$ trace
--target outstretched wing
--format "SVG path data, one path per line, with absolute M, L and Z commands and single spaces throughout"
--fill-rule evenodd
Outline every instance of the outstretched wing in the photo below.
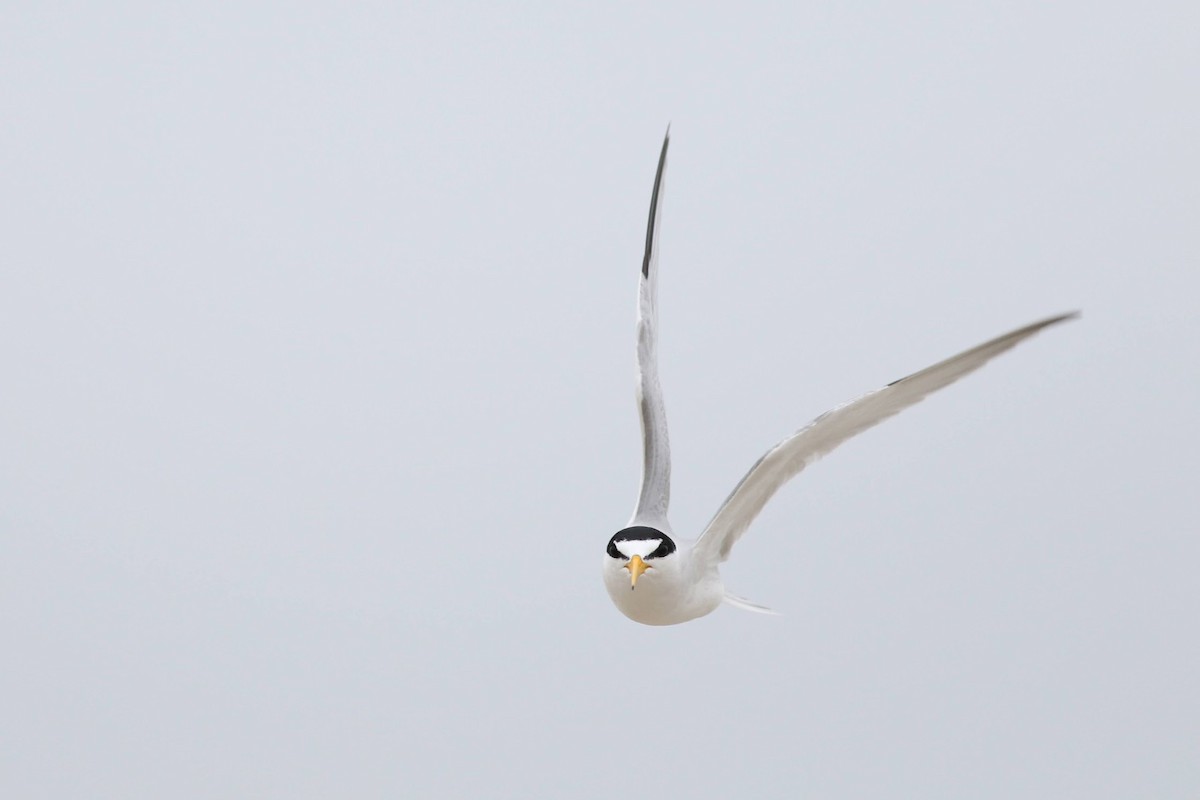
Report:
M 665 523 L 670 494 L 670 456 L 666 416 L 658 374 L 657 355 L 657 310 L 656 301 L 658 237 L 669 136 L 669 128 L 659 158 L 650 207 L 644 255 L 640 274 L 637 328 L 637 364 L 638 378 L 636 390 L 643 441 L 643 463 L 641 489 L 631 524 L 648 524 Z
M 996 338 L 827 412 L 768 451 L 747 473 L 723 504 L 700 537 L 696 549 L 711 559 L 724 561 L 732 547 L 778 489 L 799 472 L 850 438 L 915 404 L 927 396 L 979 368 L 993 358 L 1045 328 L 1079 316 L 1078 311 L 1042 320 Z

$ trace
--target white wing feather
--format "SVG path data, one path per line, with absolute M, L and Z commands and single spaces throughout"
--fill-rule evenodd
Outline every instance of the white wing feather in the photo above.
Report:
M 651 201 L 639 290 L 637 330 L 637 367 L 638 377 L 636 391 L 643 441 L 643 464 L 641 488 L 631 524 L 665 526 L 670 494 L 670 451 L 665 409 L 658 375 L 657 352 L 657 273 L 658 237 L 669 137 L 669 128 L 659 158 Z
M 709 559 L 724 561 L 732 548 L 776 491 L 799 472 L 850 438 L 915 404 L 927 396 L 979 368 L 993 358 L 1047 327 L 1078 317 L 1078 311 L 1042 320 L 996 338 L 827 412 L 768 451 L 749 471 L 722 505 L 697 542 L 696 551 Z

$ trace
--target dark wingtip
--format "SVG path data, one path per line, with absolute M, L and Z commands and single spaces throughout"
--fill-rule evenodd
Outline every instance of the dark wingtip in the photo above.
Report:
M 1081 318 L 1082 314 L 1081 310 L 1073 310 L 1073 311 L 1062 313 L 1031 324 L 1017 332 L 1034 332 L 1050 326 Z
M 655 224 L 660 198 L 660 191 L 663 177 L 670 138 L 670 125 L 668 124 L 659 159 L 652 193 L 642 270 L 642 276 L 648 279 L 649 275 L 649 269 L 654 246 Z
M 1074 310 L 1040 320 L 986 342 L 973 349 L 977 349 L 993 345 L 1003 340 L 1015 339 L 1019 341 L 1040 331 L 1051 326 L 1081 318 L 1082 314 L 1081 310 Z M 891 387 L 908 379 L 912 374 L 888 383 L 887 387 Z

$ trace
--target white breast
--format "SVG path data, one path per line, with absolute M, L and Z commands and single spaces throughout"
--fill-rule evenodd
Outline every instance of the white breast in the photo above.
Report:
M 687 552 L 682 550 L 662 558 L 652 559 L 646 563 L 651 567 L 639 578 L 636 589 L 630 589 L 629 571 L 624 568 L 625 562 L 605 555 L 603 574 L 605 586 L 613 602 L 621 612 L 634 621 L 649 625 L 666 625 L 682 623 L 710 613 L 720 604 L 724 596 L 723 586 L 715 569 L 706 571 L 701 575 L 688 575 Z M 618 544 L 642 545 L 647 542 L 638 541 Z

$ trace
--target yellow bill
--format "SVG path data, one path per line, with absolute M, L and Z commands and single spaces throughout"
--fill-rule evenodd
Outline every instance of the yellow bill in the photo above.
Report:
M 636 588 L 636 584 L 640 575 L 650 568 L 639 555 L 634 555 L 625 566 L 625 569 L 629 570 L 631 577 L 631 590 Z

